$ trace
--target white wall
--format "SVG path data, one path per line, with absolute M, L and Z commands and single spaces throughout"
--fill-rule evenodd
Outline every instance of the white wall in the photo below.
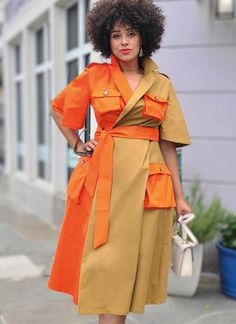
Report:
M 196 175 L 201 178 L 203 186 L 206 190 L 206 196 L 209 201 L 216 192 L 222 199 L 223 205 L 232 211 L 236 212 L 236 129 L 235 124 L 236 114 L 236 20 L 216 20 L 211 0 L 176 0 L 174 1 L 157 1 L 158 5 L 162 7 L 167 18 L 166 31 L 161 50 L 154 57 L 160 68 L 161 72 L 166 73 L 172 79 L 185 116 L 193 143 L 190 147 L 183 148 L 183 186 L 187 193 L 189 185 Z

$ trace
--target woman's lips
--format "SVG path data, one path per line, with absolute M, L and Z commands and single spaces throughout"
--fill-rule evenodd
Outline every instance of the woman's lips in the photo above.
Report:
M 120 51 L 122 54 L 127 54 L 132 50 L 130 49 L 124 49 Z

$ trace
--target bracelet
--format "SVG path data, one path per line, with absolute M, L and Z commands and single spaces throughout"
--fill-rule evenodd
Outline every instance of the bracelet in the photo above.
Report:
M 73 150 L 76 154 L 77 147 L 79 142 L 81 140 L 81 142 L 83 141 L 80 139 L 80 137 L 82 133 L 87 131 L 88 129 L 89 128 L 84 128 L 84 129 L 78 136 L 76 140 L 75 144 L 73 148 Z
M 88 155 L 86 150 L 82 151 L 84 152 L 81 151 L 75 152 L 75 154 L 80 156 L 84 157 Z M 84 144 L 82 144 L 83 148 L 84 150 Z
M 79 145 L 80 141 L 82 142 L 79 136 L 78 136 L 76 140 L 75 144 L 73 148 L 74 153 L 78 152 L 77 151 L 78 143 Z
M 80 138 L 80 137 L 82 133 L 87 131 L 87 128 L 85 128 L 79 135 L 76 140 L 75 144 L 73 148 L 74 153 L 81 156 L 86 156 L 87 154 L 87 150 L 85 149 L 85 145 Z M 82 148 L 84 152 L 77 152 L 78 145 L 81 143 L 82 144 Z

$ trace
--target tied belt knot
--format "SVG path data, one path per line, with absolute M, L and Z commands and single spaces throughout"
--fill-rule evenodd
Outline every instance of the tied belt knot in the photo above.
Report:
M 118 127 L 107 130 L 98 127 L 95 133 L 95 139 L 97 142 L 97 146 L 93 153 L 88 174 L 85 182 L 85 186 L 89 194 L 93 197 L 97 186 L 95 219 L 94 236 L 93 246 L 96 248 L 106 243 L 108 239 L 109 215 L 111 191 L 112 187 L 113 161 L 113 137 L 117 137 L 137 139 L 153 140 L 158 141 L 159 139 L 159 132 L 157 128 L 141 126 L 120 126 Z

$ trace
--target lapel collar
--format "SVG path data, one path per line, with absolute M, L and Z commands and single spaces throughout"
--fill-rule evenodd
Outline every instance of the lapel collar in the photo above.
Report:
M 128 81 L 127 80 L 121 71 L 117 60 L 112 54 L 111 58 L 111 62 L 116 65 L 117 63 L 118 65 L 117 69 L 116 67 L 117 74 L 117 78 L 119 76 L 118 81 L 117 83 L 115 79 L 114 80 L 118 88 L 122 95 L 126 95 L 126 98 L 124 97 L 126 105 L 124 109 L 114 124 L 113 127 L 125 116 L 152 86 L 155 80 L 156 80 L 157 74 L 159 72 L 158 65 L 149 57 L 145 57 L 144 60 L 144 74 L 143 78 L 133 93 L 128 84 L 127 86 Z
M 127 82 L 128 82 L 121 70 L 118 61 L 114 55 L 112 54 L 111 56 L 111 60 L 110 69 L 113 80 L 121 94 L 126 105 L 132 95 L 132 91 L 131 91 L 130 87 L 127 86 Z

